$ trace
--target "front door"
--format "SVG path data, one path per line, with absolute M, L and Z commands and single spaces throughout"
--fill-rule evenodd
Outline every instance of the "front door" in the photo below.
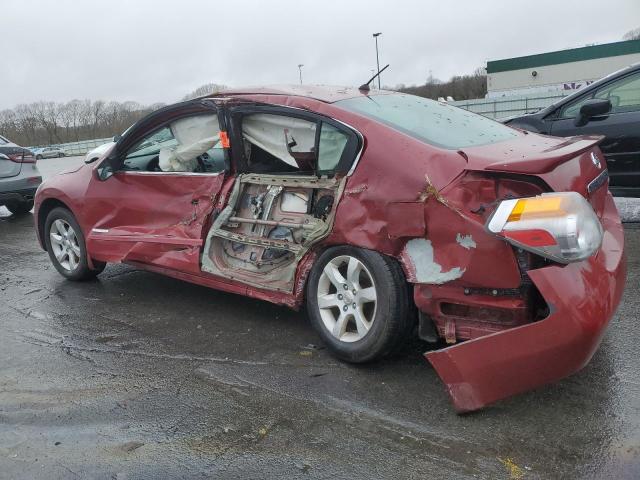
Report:
M 640 189 L 640 72 L 636 72 L 608 83 L 596 90 L 594 94 L 581 98 L 562 108 L 556 120 L 552 121 L 550 134 L 557 136 L 565 136 L 594 134 L 607 136 L 600 145 L 606 159 L 609 171 L 611 190 L 621 189 L 621 194 L 630 189 Z M 609 99 L 612 105 L 612 109 L 609 115 L 593 119 L 583 126 L 576 127 L 574 120 L 584 102 L 590 98 Z
M 139 262 L 194 273 L 200 272 L 199 257 L 203 242 L 203 230 L 208 222 L 224 180 L 228 163 L 226 151 L 220 145 L 220 126 L 215 104 L 196 103 L 161 110 L 140 122 L 118 142 L 114 153 L 99 166 L 87 194 L 85 215 L 91 226 L 87 236 L 87 247 L 92 259 L 111 262 Z M 111 175 L 104 175 L 103 169 L 108 169 Z

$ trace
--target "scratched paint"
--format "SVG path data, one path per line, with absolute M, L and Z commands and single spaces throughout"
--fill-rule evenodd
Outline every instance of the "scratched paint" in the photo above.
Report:
M 456 242 L 462 247 L 468 250 L 473 248 L 474 249 L 475 249 L 477 245 L 475 241 L 473 239 L 471 235 L 463 235 L 459 233 L 456 236 Z
M 443 271 L 441 265 L 435 262 L 434 257 L 434 251 L 431 242 L 425 239 L 412 239 L 405 245 L 405 250 L 412 263 L 415 270 L 416 281 L 420 283 L 441 284 L 460 278 L 466 270 L 459 267 L 455 267 L 447 271 Z

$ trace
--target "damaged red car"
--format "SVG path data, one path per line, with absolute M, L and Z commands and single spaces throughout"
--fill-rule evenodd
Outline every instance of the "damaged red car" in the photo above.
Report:
M 447 104 L 396 92 L 318 87 L 291 87 L 230 91 L 166 107 L 139 121 L 103 154 L 79 168 L 46 180 L 35 197 L 35 218 L 39 240 L 59 273 L 71 280 L 88 279 L 100 273 L 108 262 L 121 262 L 194 283 L 296 308 L 305 305 L 312 323 L 335 356 L 350 362 L 368 362 L 394 351 L 414 335 L 444 347 L 425 354 L 445 384 L 458 412 L 469 411 L 574 373 L 588 363 L 620 301 L 626 276 L 622 225 L 608 189 L 607 165 L 597 145 L 601 137 L 556 138 L 520 131 Z

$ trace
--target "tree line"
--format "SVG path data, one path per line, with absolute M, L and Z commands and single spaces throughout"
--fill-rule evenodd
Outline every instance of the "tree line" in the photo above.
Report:
M 131 125 L 151 112 L 166 105 L 162 103 L 147 105 L 131 102 L 77 100 L 62 103 L 47 101 L 42 101 L 19 105 L 12 109 L 0 110 L 0 133 L 15 143 L 25 146 L 38 146 L 73 142 L 110 137 L 121 133 Z M 182 101 L 216 92 L 225 87 L 215 84 L 205 84 L 185 96 Z
M 20 145 L 33 146 L 63 143 L 109 137 L 120 133 L 142 117 L 165 105 L 161 103 L 145 106 L 135 102 L 73 100 L 66 103 L 47 102 L 43 101 L 27 104 L 21 104 L 14 108 L 0 111 L 0 133 Z M 390 89 L 436 100 L 440 98 L 458 100 L 484 98 L 487 92 L 487 77 L 484 68 L 478 68 L 471 74 L 454 76 L 447 81 L 442 81 L 430 75 L 422 85 L 398 85 Z M 218 92 L 226 87 L 220 84 L 210 83 L 201 86 L 183 97 L 183 101 Z M 626 33 L 622 39 L 631 40 L 640 39 L 640 27 Z
M 125 102 L 80 100 L 75 99 L 65 103 L 42 101 L 19 105 L 12 109 L 0 110 L 0 133 L 19 145 L 30 146 L 37 146 L 66 143 L 110 137 L 121 133 L 136 121 L 165 104 L 161 103 L 146 105 L 130 101 Z M 447 82 L 443 82 L 432 77 L 428 78 L 424 85 L 414 86 L 398 85 L 395 90 L 434 99 L 451 96 L 456 100 L 483 97 L 486 93 L 486 77 L 480 68 L 474 74 L 454 77 Z M 201 86 L 183 97 L 182 101 L 218 92 L 226 87 L 222 85 L 211 83 Z
M 120 133 L 142 117 L 165 105 L 161 103 L 146 106 L 135 102 L 72 100 L 65 103 L 48 102 L 43 101 L 19 105 L 12 109 L 0 110 L 0 134 L 21 145 L 32 146 L 55 144 L 109 137 Z M 482 98 L 487 94 L 487 78 L 483 68 L 478 68 L 472 74 L 455 76 L 448 81 L 442 81 L 430 75 L 422 85 L 398 85 L 391 89 L 433 99 L 452 97 L 455 100 Z M 182 98 L 182 101 L 217 92 L 226 88 L 222 85 L 211 83 L 200 86 Z M 624 40 L 640 39 L 640 27 L 628 32 L 623 36 Z
M 469 75 L 454 76 L 448 81 L 444 82 L 430 75 L 423 85 L 411 86 L 399 85 L 394 89 L 402 92 L 432 99 L 445 98 L 451 97 L 455 100 L 462 100 L 484 98 L 487 92 L 487 81 L 484 69 L 479 68 Z
M 145 105 L 131 101 L 124 102 L 80 100 L 75 99 L 68 102 L 61 102 L 42 101 L 19 105 L 12 109 L 0 110 L 0 134 L 22 146 L 37 146 L 57 144 L 111 137 L 122 132 L 138 120 L 166 104 L 160 103 Z M 485 97 L 486 91 L 486 77 L 480 68 L 471 75 L 455 76 L 445 83 L 430 76 L 423 85 L 413 86 L 399 85 L 393 89 L 433 99 L 452 97 L 456 100 Z M 183 97 L 182 101 L 217 92 L 226 87 L 211 83 L 201 86 Z
M 123 131 L 136 121 L 164 104 L 142 105 L 136 102 L 129 102 L 78 100 L 72 100 L 65 103 L 42 101 L 19 105 L 14 108 L 0 111 L 0 133 L 19 145 L 30 146 L 47 145 L 110 137 Z

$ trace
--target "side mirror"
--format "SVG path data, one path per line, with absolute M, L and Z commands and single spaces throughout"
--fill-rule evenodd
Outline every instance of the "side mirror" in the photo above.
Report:
M 611 111 L 612 105 L 609 99 L 589 99 L 581 107 L 579 113 L 575 119 L 575 126 L 585 126 L 592 118 L 608 114 Z
M 116 143 L 122 138 L 122 135 L 120 134 L 118 134 L 114 136 L 112 140 L 115 144 Z
M 114 175 L 117 167 L 117 162 L 115 158 L 111 157 L 106 157 L 102 162 L 96 169 L 97 176 L 100 181 L 105 181 L 109 178 Z
M 96 173 L 97 171 L 97 176 L 100 181 L 105 181 L 112 176 L 114 172 L 113 171 L 110 165 L 106 162 L 105 162 L 97 168 Z

